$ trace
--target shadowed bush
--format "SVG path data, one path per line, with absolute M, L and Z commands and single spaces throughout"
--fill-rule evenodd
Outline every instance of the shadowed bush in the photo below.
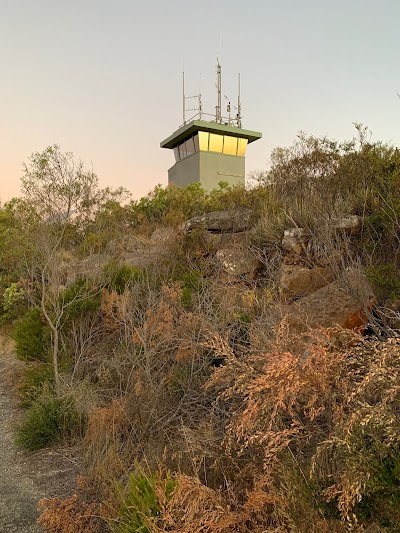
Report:
M 46 361 L 48 354 L 48 345 L 49 347 L 47 329 L 42 320 L 40 311 L 36 308 L 28 311 L 25 316 L 18 321 L 15 327 L 14 334 L 13 336 L 16 343 L 16 353 L 19 359 L 26 361 Z
M 58 398 L 49 396 L 45 396 L 37 399 L 27 411 L 17 435 L 17 444 L 23 447 L 29 451 L 34 451 L 71 437 L 83 434 L 86 421 L 85 417 L 77 408 L 73 399 L 68 397 L 62 397 Z

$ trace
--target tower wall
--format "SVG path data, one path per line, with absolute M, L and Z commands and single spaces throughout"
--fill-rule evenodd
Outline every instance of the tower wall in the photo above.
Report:
M 192 183 L 199 182 L 200 180 L 200 159 L 201 153 L 196 153 L 177 163 L 172 167 L 168 171 L 168 180 L 169 184 L 173 184 L 179 187 L 183 188 L 187 186 Z
M 241 157 L 209 152 L 203 152 L 199 154 L 200 156 L 200 183 L 207 192 L 217 187 L 219 182 L 224 181 L 231 185 L 245 184 L 245 158 Z
M 177 163 L 168 170 L 168 178 L 169 184 L 173 184 L 180 187 L 185 187 L 192 183 L 199 182 L 206 191 L 210 191 L 217 187 L 219 182 L 223 181 L 232 186 L 245 183 L 245 158 L 241 157 L 209 152 L 198 152 Z

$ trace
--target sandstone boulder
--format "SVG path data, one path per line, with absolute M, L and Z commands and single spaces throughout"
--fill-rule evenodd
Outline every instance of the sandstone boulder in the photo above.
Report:
M 170 227 L 160 227 L 160 228 L 155 229 L 150 238 L 150 242 L 155 244 L 159 243 L 163 243 L 167 242 L 171 240 L 175 237 L 177 232 L 174 228 Z
M 345 273 L 342 277 L 289 305 L 282 306 L 282 315 L 287 318 L 291 331 L 298 333 L 319 327 L 333 327 L 338 326 L 350 329 L 362 329 L 366 326 L 368 319 L 368 311 L 375 306 L 375 297 L 364 273 L 359 271 L 351 271 Z
M 332 282 L 334 278 L 333 272 L 329 268 L 323 267 L 306 268 L 306 267 L 298 265 L 283 264 L 280 269 L 278 285 L 284 297 L 299 297 L 308 295 L 325 286 Z
M 362 218 L 356 215 L 345 215 L 347 216 L 338 217 L 332 220 L 332 227 L 336 230 L 341 230 L 352 236 L 358 235 L 361 231 L 362 223 Z
M 263 267 L 263 265 L 259 259 L 245 246 L 237 246 L 230 248 L 223 248 L 217 251 L 215 256 L 217 261 L 222 267 L 226 273 L 235 276 L 249 275 L 252 276 L 255 272 Z
M 217 211 L 206 213 L 200 216 L 192 218 L 185 223 L 183 227 L 183 231 L 190 231 L 196 228 L 203 227 L 208 231 L 217 233 L 232 232 L 243 232 L 251 228 L 254 214 L 251 209 L 241 208 L 240 209 L 225 211 Z

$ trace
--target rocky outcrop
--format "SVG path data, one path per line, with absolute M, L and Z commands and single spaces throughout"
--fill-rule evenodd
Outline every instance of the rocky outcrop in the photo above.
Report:
M 229 232 L 234 233 L 238 233 L 246 231 L 252 227 L 254 214 L 251 209 L 240 208 L 240 209 L 225 211 L 217 211 L 206 213 L 200 216 L 192 218 L 185 223 L 183 227 L 183 231 L 191 231 L 197 228 L 203 228 L 212 233 L 225 233 Z
M 342 277 L 289 305 L 282 305 L 282 316 L 286 317 L 291 330 L 298 333 L 319 327 L 333 327 L 338 326 L 350 329 L 363 329 L 368 321 L 368 313 L 375 304 L 375 297 L 363 271 L 354 270 L 344 273 Z
M 263 265 L 259 259 L 255 256 L 247 246 L 237 246 L 230 248 L 223 248 L 217 251 L 215 256 L 217 261 L 225 271 L 228 274 L 234 276 L 242 276 L 244 275 L 252 277 L 257 270 L 261 269 Z
M 307 268 L 297 264 L 293 265 L 287 264 L 283 264 L 279 272 L 278 285 L 283 297 L 287 298 L 300 297 L 308 295 L 312 293 L 334 281 L 334 275 L 331 269 L 324 267 Z
M 350 235 L 355 236 L 360 234 L 362 226 L 362 217 L 355 215 L 345 215 L 347 216 L 337 217 L 332 220 L 332 227 L 337 231 L 341 230 Z

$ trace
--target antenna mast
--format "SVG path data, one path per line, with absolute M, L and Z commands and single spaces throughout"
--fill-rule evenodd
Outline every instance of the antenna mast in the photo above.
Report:
M 183 70 L 182 84 L 183 94 L 183 125 L 187 124 L 186 123 L 185 113 L 186 109 L 185 89 L 185 74 Z
M 242 126 L 241 107 L 241 93 L 240 95 L 241 89 L 241 85 L 240 72 L 238 75 L 238 95 L 237 122 L 238 127 L 241 128 Z
M 221 66 L 219 62 L 219 59 L 217 57 L 217 96 L 216 117 L 216 123 L 221 123 L 222 121 L 221 108 Z

